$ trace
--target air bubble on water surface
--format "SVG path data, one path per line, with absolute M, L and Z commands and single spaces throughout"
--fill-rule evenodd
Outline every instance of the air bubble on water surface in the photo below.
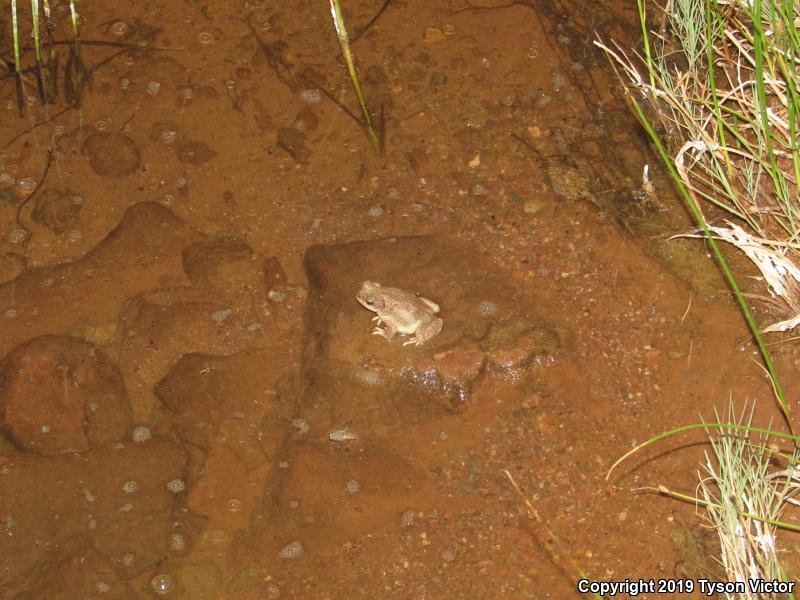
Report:
M 172 576 L 168 574 L 158 574 L 151 579 L 151 586 L 154 591 L 160 594 L 165 594 L 169 592 L 174 588 L 174 584 Z
M 185 491 L 186 487 L 184 480 L 179 478 L 175 478 L 166 483 L 167 489 L 174 494 L 177 494 Z

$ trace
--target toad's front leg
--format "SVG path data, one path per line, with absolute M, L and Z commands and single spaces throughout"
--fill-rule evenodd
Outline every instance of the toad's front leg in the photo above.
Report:
M 384 330 L 380 327 L 375 327 L 373 330 L 373 335 L 379 335 L 383 337 L 388 340 L 390 340 L 396 335 L 397 331 L 396 327 L 390 323 L 385 323 L 386 327 Z

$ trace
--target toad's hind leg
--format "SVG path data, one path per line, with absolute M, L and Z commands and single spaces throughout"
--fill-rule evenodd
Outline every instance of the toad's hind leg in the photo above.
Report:
M 409 338 L 403 345 L 407 345 L 414 344 L 418 346 L 431 339 L 440 333 L 443 325 L 442 319 L 438 318 L 418 328 L 414 337 Z

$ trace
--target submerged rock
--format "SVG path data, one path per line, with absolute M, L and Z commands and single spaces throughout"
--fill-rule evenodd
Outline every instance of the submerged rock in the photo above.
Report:
M 36 222 L 49 228 L 55 233 L 60 233 L 75 224 L 78 213 L 82 210 L 84 200 L 82 196 L 70 190 L 60 190 L 51 188 L 43 191 L 37 198 L 31 217 Z
M 141 167 L 141 157 L 136 141 L 124 135 L 104 132 L 98 132 L 88 137 L 83 144 L 84 150 L 88 153 L 91 167 L 97 174 L 103 177 L 120 178 L 132 174 Z
M 100 350 L 84 340 L 63 336 L 42 336 L 19 346 L 0 363 L 0 410 L 3 425 L 20 448 L 42 454 L 55 454 L 78 452 L 122 440 L 131 425 L 131 414 L 124 384 L 117 366 Z

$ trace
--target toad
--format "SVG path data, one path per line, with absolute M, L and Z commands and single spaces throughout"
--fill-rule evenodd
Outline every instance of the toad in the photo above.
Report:
M 372 318 L 377 323 L 372 333 L 390 340 L 398 333 L 407 335 L 414 334 L 403 345 L 415 344 L 419 346 L 437 335 L 442 330 L 443 320 L 435 316 L 439 311 L 439 306 L 431 300 L 396 288 L 386 287 L 371 281 L 365 281 L 356 297 L 357 301 L 363 306 L 377 315 Z M 385 328 L 379 327 L 385 324 Z

